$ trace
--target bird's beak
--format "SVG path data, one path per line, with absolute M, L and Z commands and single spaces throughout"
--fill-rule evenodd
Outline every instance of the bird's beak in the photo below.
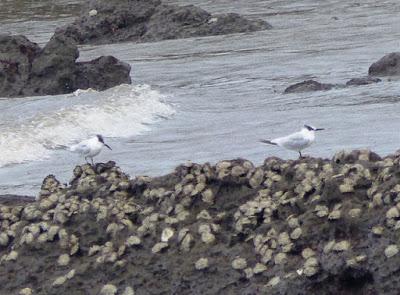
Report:
M 315 131 L 317 131 L 326 130 L 324 128 L 316 128 Z
M 113 149 L 108 145 L 104 143 L 104 147 L 105 146 L 111 150 Z

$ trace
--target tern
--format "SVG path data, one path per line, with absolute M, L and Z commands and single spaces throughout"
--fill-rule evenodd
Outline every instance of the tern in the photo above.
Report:
M 284 148 L 290 150 L 297 151 L 302 159 L 303 158 L 301 151 L 310 146 L 315 140 L 315 131 L 325 130 L 322 128 L 315 128 L 305 124 L 301 131 L 293 133 L 289 135 L 270 140 L 260 140 L 260 142 L 272 145 L 276 145 Z
M 86 161 L 89 161 L 86 159 L 90 158 L 92 163 L 92 165 L 94 165 L 93 158 L 99 154 L 104 146 L 105 146 L 111 150 L 112 150 L 110 146 L 105 143 L 103 138 L 102 135 L 97 135 L 89 139 L 85 140 L 84 140 L 77 144 L 70 147 L 70 151 L 78 153 L 84 156 Z

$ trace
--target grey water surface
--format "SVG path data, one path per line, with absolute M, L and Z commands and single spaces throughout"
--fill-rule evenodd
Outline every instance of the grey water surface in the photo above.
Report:
M 195 4 L 213 13 L 236 12 L 251 18 L 261 18 L 271 23 L 275 29 L 255 33 L 174 40 L 142 44 L 126 43 L 101 46 L 82 46 L 80 60 L 87 60 L 102 55 L 113 55 L 131 64 L 133 85 L 124 85 L 103 92 L 85 91 L 67 95 L 11 99 L 0 99 L 0 193 L 37 195 L 42 179 L 48 174 L 54 174 L 65 183 L 70 179 L 73 167 L 84 160 L 62 148 L 96 133 L 102 133 L 114 150 L 102 153 L 96 160 L 101 161 L 113 160 L 131 175 L 162 175 L 186 160 L 202 162 L 244 157 L 259 165 L 268 155 L 295 159 L 298 154 L 258 143 L 259 138 L 273 138 L 300 129 L 304 123 L 327 129 L 318 135 L 316 143 L 305 152 L 309 155 L 327 157 L 342 149 L 369 148 L 383 155 L 396 151 L 400 146 L 400 81 L 385 79 L 379 84 L 319 92 L 282 95 L 283 90 L 291 84 L 308 79 L 331 83 L 343 83 L 351 78 L 366 75 L 370 64 L 389 52 L 400 51 L 400 2 L 395 0 L 384 1 L 292 0 L 274 1 L 248 0 L 200 1 L 179 0 L 166 2 L 181 4 Z M 51 37 L 55 28 L 71 21 L 80 9 L 78 1 L 10 1 L 0 3 L 0 29 L 1 33 L 24 34 L 33 41 L 43 44 Z

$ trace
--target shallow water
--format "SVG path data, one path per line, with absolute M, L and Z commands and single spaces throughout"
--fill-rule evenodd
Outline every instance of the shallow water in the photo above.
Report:
M 329 83 L 343 83 L 351 78 L 365 75 L 370 64 L 389 52 L 397 51 L 400 44 L 400 32 L 398 22 L 400 3 L 396 1 L 340 1 L 328 0 L 321 4 L 310 0 L 294 1 L 226 0 L 222 1 L 189 1 L 212 12 L 238 12 L 253 18 L 263 18 L 274 26 L 273 30 L 255 33 L 166 41 L 142 44 L 129 43 L 81 47 L 81 59 L 85 60 L 106 54 L 111 54 L 131 64 L 133 85 L 119 87 L 103 92 L 82 92 L 77 95 L 15 99 L 0 99 L 0 193 L 36 194 L 44 177 L 51 172 L 63 181 L 69 180 L 73 166 L 83 161 L 59 146 L 73 143 L 96 133 L 102 133 L 114 150 L 100 154 L 98 161 L 114 160 L 133 176 L 139 174 L 159 175 L 167 172 L 183 161 L 190 160 L 201 162 L 241 157 L 247 158 L 259 165 L 267 155 L 295 159 L 298 154 L 258 143 L 259 138 L 273 138 L 296 130 L 306 123 L 327 129 L 318 135 L 316 144 L 305 153 L 316 156 L 330 157 L 339 149 L 370 148 L 383 155 L 399 149 L 399 134 L 400 86 L 398 81 L 384 81 L 378 84 L 322 92 L 282 95 L 283 90 L 289 85 L 310 78 Z M 53 18 L 47 9 L 42 18 L 39 8 L 29 16 L 30 1 L 26 1 L 18 17 L 2 18 L 0 28 L 1 32 L 20 33 L 41 44 L 45 43 L 58 25 L 69 22 L 76 9 L 64 4 L 77 1 L 56 1 L 59 5 Z M 187 4 L 188 0 L 179 0 L 170 3 Z M 45 7 L 46 1 L 40 1 Z

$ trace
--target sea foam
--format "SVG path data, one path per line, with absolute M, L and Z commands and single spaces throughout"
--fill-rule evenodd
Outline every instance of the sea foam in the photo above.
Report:
M 152 124 L 162 119 L 171 117 L 175 112 L 173 107 L 167 103 L 165 95 L 147 85 L 121 85 L 103 92 L 91 91 L 78 91 L 70 95 L 56 96 L 49 99 L 65 100 L 60 108 L 47 110 L 43 105 L 38 113 L 31 116 L 26 120 L 15 122 L 0 122 L 1 129 L 0 136 L 0 167 L 23 162 L 43 160 L 49 158 L 56 149 L 73 143 L 95 134 L 101 134 L 106 137 L 133 137 L 149 130 Z M 40 103 L 40 99 L 32 103 Z M 50 97 L 43 97 L 45 101 Z

